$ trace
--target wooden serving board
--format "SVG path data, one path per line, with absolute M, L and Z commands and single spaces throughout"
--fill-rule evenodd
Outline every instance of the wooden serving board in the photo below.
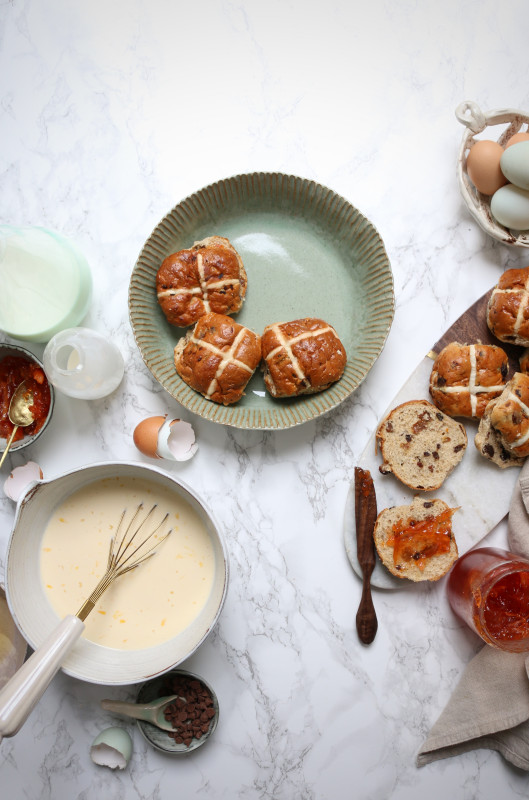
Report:
M 438 497 L 452 507 L 460 508 L 453 516 L 453 529 L 460 555 L 478 543 L 508 514 L 511 497 L 521 469 L 512 467 L 503 470 L 480 454 L 474 444 L 478 421 L 457 418 L 466 426 L 468 444 L 464 457 L 439 489 L 432 492 L 417 492 L 403 485 L 391 474 L 383 475 L 378 471 L 383 459 L 376 452 L 375 431 L 371 436 L 359 460 L 358 466 L 371 472 L 375 487 L 379 512 L 388 507 L 410 503 L 415 495 Z M 486 310 L 492 288 L 464 312 L 433 346 L 391 402 L 383 416 L 398 405 L 409 400 L 424 399 L 431 401 L 429 393 L 429 381 L 434 358 L 450 342 L 494 344 L 502 347 L 509 357 L 509 376 L 519 369 L 519 358 L 522 348 L 502 343 L 491 334 L 486 323 Z M 347 555 L 356 573 L 361 577 L 362 573 L 356 552 L 354 485 L 347 496 L 344 520 L 344 539 Z M 417 584 L 394 577 L 378 560 L 371 578 L 372 586 L 380 588 L 408 588 Z

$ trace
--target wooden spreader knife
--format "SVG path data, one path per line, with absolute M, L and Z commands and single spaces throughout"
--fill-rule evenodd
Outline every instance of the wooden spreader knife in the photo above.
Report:
M 358 562 L 362 571 L 363 583 L 361 600 L 356 617 L 356 625 L 359 638 L 365 644 L 369 644 L 374 640 L 378 626 L 377 619 L 372 597 L 370 580 L 376 561 L 376 555 L 373 534 L 374 527 L 377 516 L 376 496 L 373 481 L 369 471 L 356 467 L 354 491 L 355 495 L 355 515 L 357 550 Z

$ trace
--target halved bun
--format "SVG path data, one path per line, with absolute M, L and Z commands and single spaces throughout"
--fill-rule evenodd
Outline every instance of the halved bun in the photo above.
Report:
M 462 460 L 467 444 L 467 435 L 464 426 L 442 412 L 432 404 L 425 400 L 416 400 L 404 403 L 398 406 L 389 413 L 379 426 L 376 436 L 377 445 L 381 448 L 383 463 L 379 468 L 382 474 L 392 473 L 403 483 L 412 489 L 428 491 L 438 489 L 455 466 Z
M 450 509 L 446 503 L 439 499 L 428 500 L 417 496 L 410 505 L 399 506 L 383 510 L 377 517 L 374 530 L 374 542 L 381 561 L 394 576 L 416 582 L 421 581 L 436 581 L 446 574 L 458 557 L 457 545 L 452 531 L 451 518 L 456 509 Z M 442 551 L 435 551 L 439 545 Z M 402 534 L 397 533 L 403 529 Z

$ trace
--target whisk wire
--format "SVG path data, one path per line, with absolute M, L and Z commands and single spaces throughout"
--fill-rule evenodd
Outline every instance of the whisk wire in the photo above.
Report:
M 160 530 L 169 517 L 169 513 L 161 520 L 153 531 L 139 544 L 135 548 L 126 558 L 123 558 L 138 532 L 139 532 L 150 515 L 153 513 L 157 506 L 155 504 L 151 509 L 145 518 L 121 552 L 116 558 L 116 565 L 120 570 L 121 575 L 121 567 L 125 566 L 139 551 L 143 549 L 149 540 Z M 164 537 L 156 542 L 135 562 L 134 567 L 143 562 L 149 555 L 172 531 L 172 528 Z M 127 535 L 130 528 L 130 524 L 127 530 Z
M 144 549 L 147 543 L 163 526 L 169 517 L 168 513 L 147 536 L 135 546 L 131 553 L 126 554 L 139 533 L 156 509 L 158 505 L 154 505 L 129 537 L 129 533 L 143 507 L 143 503 L 140 503 L 128 524 L 124 534 L 120 533 L 127 509 L 123 511 L 119 521 L 116 533 L 111 539 L 106 572 L 76 615 L 83 621 L 93 609 L 102 595 L 115 579 L 139 566 L 154 555 L 155 551 L 172 532 L 172 528 L 161 538 L 152 543 L 146 551 Z M 145 551 L 135 560 L 130 563 L 141 549 Z
M 131 545 L 139 531 L 143 525 L 156 508 L 156 504 L 152 507 L 138 527 L 134 532 L 130 538 L 127 538 L 131 529 L 139 514 L 143 509 L 143 503 L 140 503 L 128 524 L 124 536 L 123 534 L 119 540 L 118 538 L 123 520 L 127 510 L 125 509 L 119 523 L 116 535 L 116 539 L 118 539 L 118 546 L 117 550 L 113 555 L 115 563 L 118 563 L 119 561 Z

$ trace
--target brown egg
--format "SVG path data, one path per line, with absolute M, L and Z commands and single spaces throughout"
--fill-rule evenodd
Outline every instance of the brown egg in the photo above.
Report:
M 507 141 L 505 145 L 505 150 L 512 145 L 520 142 L 529 140 L 529 133 L 521 132 L 515 134 Z
M 134 430 L 133 439 L 135 445 L 142 454 L 151 458 L 182 462 L 188 460 L 194 456 L 198 448 L 196 443 L 194 430 L 190 423 L 180 419 L 168 419 L 167 415 L 149 417 L 141 421 Z
M 507 179 L 503 174 L 500 167 L 500 160 L 503 153 L 503 148 L 496 142 L 489 140 L 479 140 L 471 148 L 467 157 L 466 165 L 468 176 L 478 191 L 486 195 L 493 195 L 499 188 L 507 183 Z
M 152 458 L 161 458 L 157 453 L 158 443 L 158 437 L 159 431 L 166 419 L 164 416 L 153 416 L 142 420 L 136 427 L 134 431 L 133 438 L 134 443 L 140 452 L 145 455 Z

